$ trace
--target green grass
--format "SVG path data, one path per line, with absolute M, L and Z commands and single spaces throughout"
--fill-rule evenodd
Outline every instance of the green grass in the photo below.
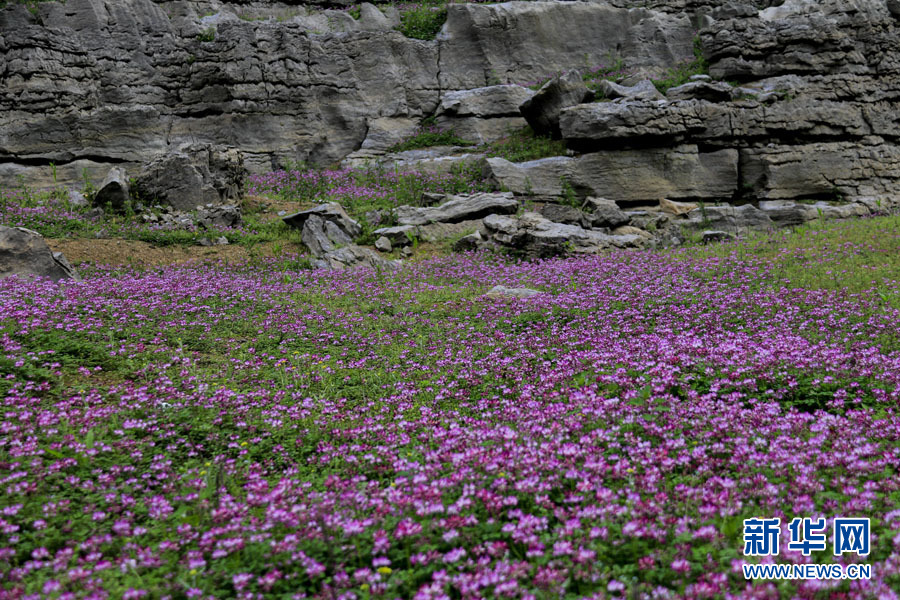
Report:
M 529 126 L 521 129 L 513 131 L 507 136 L 497 141 L 487 145 L 487 156 L 503 158 L 511 162 L 522 162 L 555 156 L 566 156 L 566 147 L 564 142 L 560 140 L 553 140 L 548 137 L 536 135 Z
M 423 40 L 434 40 L 441 29 L 447 18 L 447 9 L 445 3 L 423 3 L 410 6 L 401 12 L 401 23 L 399 29 L 406 37 Z
M 679 86 L 689 82 L 691 77 L 696 75 L 709 73 L 709 66 L 708 61 L 704 58 L 699 36 L 694 41 L 694 58 L 673 67 L 661 78 L 651 80 L 660 93 L 665 94 L 670 88 Z
M 473 143 L 461 138 L 451 129 L 439 129 L 435 127 L 421 128 L 416 134 L 389 148 L 389 152 L 401 152 L 416 149 L 426 148 L 438 146 L 470 146 L 474 145 Z
M 75 206 L 70 203 L 65 189 L 37 191 L 24 187 L 16 190 L 0 191 L 0 225 L 27 227 L 50 239 L 78 239 L 117 238 L 147 242 L 157 246 L 196 245 L 203 238 L 227 237 L 229 243 L 250 246 L 260 243 L 279 240 L 300 243 L 299 232 L 278 220 L 273 221 L 265 218 L 265 213 L 257 209 L 245 207 L 242 227 L 233 229 L 165 229 L 146 223 L 127 206 L 124 213 L 117 214 L 107 210 L 100 218 L 90 216 L 91 206 Z
M 713 260 L 735 255 L 751 260 L 772 261 L 771 279 L 774 286 L 787 281 L 793 286 L 811 289 L 846 290 L 847 294 L 872 290 L 888 304 L 900 309 L 900 241 L 900 215 L 834 221 L 816 220 L 800 226 L 768 233 L 752 233 L 740 242 L 715 244 L 689 249 L 690 255 L 704 257 Z

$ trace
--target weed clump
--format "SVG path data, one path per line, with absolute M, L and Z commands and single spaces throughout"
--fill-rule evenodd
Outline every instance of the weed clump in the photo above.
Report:
M 400 13 L 401 23 L 399 29 L 406 37 L 423 40 L 434 40 L 441 29 L 447 18 L 447 9 L 445 5 L 438 5 L 425 3 L 411 5 Z

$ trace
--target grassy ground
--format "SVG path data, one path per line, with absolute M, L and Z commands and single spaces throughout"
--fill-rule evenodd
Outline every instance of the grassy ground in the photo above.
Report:
M 668 252 L 628 251 L 603 256 L 521 263 L 480 255 L 437 256 L 393 272 L 370 270 L 342 273 L 298 269 L 295 255 L 159 267 L 83 266 L 84 281 L 63 285 L 0 279 L 0 395 L 3 399 L 0 477 L 5 481 L 0 539 L 0 588 L 8 595 L 223 598 L 594 597 L 888 597 L 897 586 L 900 439 L 898 311 L 900 220 L 890 217 L 810 226 L 733 243 Z M 744 560 L 740 522 L 747 517 L 865 516 L 872 519 L 872 580 L 811 585 L 799 582 L 748 583 L 734 567 Z M 495 284 L 526 285 L 546 293 L 528 301 L 488 301 L 481 295 Z M 815 563 L 864 561 L 816 551 Z M 803 562 L 801 554 L 784 549 L 776 562 Z

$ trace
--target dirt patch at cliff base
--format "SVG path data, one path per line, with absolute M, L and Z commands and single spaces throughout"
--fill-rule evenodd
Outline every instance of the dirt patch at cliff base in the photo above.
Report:
M 62 252 L 74 266 L 88 262 L 97 264 L 142 266 L 147 267 L 181 263 L 189 261 L 214 261 L 241 262 L 253 257 L 276 257 L 275 247 L 279 246 L 278 256 L 307 253 L 304 247 L 300 244 L 288 242 L 265 242 L 256 245 L 251 252 L 247 247 L 239 245 L 211 246 L 212 247 L 175 245 L 167 246 L 156 246 L 145 241 L 114 239 L 47 239 L 48 246 L 55 252 Z

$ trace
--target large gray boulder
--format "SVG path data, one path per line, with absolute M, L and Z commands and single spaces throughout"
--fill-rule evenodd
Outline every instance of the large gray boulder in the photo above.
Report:
M 373 234 L 386 238 L 394 246 L 400 247 L 412 244 L 412 239 L 417 238 L 419 234 L 419 230 L 418 226 L 412 225 L 401 225 L 376 229 Z
M 535 95 L 534 91 L 524 86 L 507 84 L 457 91 L 451 91 L 444 94 L 438 109 L 437 115 L 451 117 L 479 117 L 486 118 L 519 115 L 519 107 Z
M 592 226 L 597 227 L 613 229 L 629 224 L 631 220 L 630 216 L 620 209 L 616 202 L 607 198 L 589 197 L 585 199 L 584 210 L 589 212 Z
M 241 199 L 246 174 L 241 153 L 233 149 L 207 145 L 187 145 L 157 157 L 146 164 L 134 181 L 134 192 L 139 199 L 169 206 L 177 210 L 190 211 L 202 205 L 225 203 Z
M 829 198 L 834 200 L 866 202 L 870 204 L 881 204 L 886 209 L 894 205 L 900 195 L 900 149 L 896 145 L 871 139 L 871 146 L 850 142 L 826 142 L 798 145 L 773 144 L 768 147 L 741 149 L 741 163 L 742 187 L 759 199 L 772 200 L 806 198 Z
M 313 257 L 311 263 L 314 268 L 341 270 L 365 266 L 381 268 L 392 268 L 397 265 L 396 261 L 386 259 L 374 250 L 356 245 L 353 240 L 362 232 L 361 226 L 347 215 L 346 211 L 338 203 L 328 203 L 283 218 L 291 226 L 301 228 L 301 238 Z
M 576 225 L 555 223 L 534 212 L 527 212 L 519 217 L 492 215 L 484 219 L 484 228 L 483 233 L 488 245 L 505 247 L 528 257 L 546 257 L 570 254 L 594 254 L 612 249 L 638 247 L 644 243 L 640 236 L 630 234 L 624 235 L 610 235 L 599 231 L 586 229 Z
M 475 194 L 450 196 L 448 201 L 436 207 L 419 207 L 401 206 L 396 209 L 397 222 L 401 225 L 426 225 L 430 223 L 454 223 L 482 218 L 488 215 L 499 214 L 513 214 L 519 209 L 519 203 L 512 194 L 513 193 L 479 193 Z
M 213 205 L 209 204 L 199 208 L 197 212 L 197 224 L 205 228 L 228 228 L 238 226 L 242 220 L 242 213 L 239 205 Z
M 320 258 L 340 247 L 352 244 L 354 240 L 348 233 L 333 221 L 325 219 L 318 215 L 310 215 L 304 223 L 301 233 L 301 239 L 313 255 Z
M 536 134 L 559 139 L 561 135 L 559 124 L 559 115 L 563 109 L 592 100 L 594 95 L 586 86 L 579 71 L 571 70 L 564 74 L 553 78 L 542 86 L 537 93 L 522 103 L 519 109 L 531 128 Z
M 312 208 L 282 217 L 284 223 L 294 228 L 303 229 L 307 221 L 313 217 L 317 217 L 323 221 L 329 222 L 342 231 L 348 237 L 352 239 L 358 237 L 362 232 L 362 228 L 360 224 L 349 216 L 343 207 L 339 204 L 335 202 L 330 202 L 319 205 Z
M 77 273 L 61 253 L 53 253 L 47 245 L 43 237 L 38 233 L 25 228 L 0 226 L 0 278 L 16 275 L 27 277 L 45 277 L 55 281 L 70 279 L 80 279 Z
M 130 201 L 130 187 L 125 170 L 117 167 L 114 167 L 110 169 L 93 198 L 94 205 L 104 208 L 109 207 L 116 211 L 122 210 Z
M 859 139 L 871 134 L 893 137 L 900 135 L 900 118 L 889 104 L 881 103 L 851 103 L 803 96 L 792 100 L 770 104 L 751 100 L 747 101 L 714 103 L 704 100 L 690 100 L 675 102 L 648 102 L 602 103 L 577 106 L 562 112 L 561 121 L 562 134 L 570 145 L 585 148 L 628 145 L 645 146 L 650 142 L 660 146 L 683 140 L 711 143 L 722 146 L 746 146 L 766 140 L 779 139 L 798 142 L 806 138 L 817 141 L 830 137 L 836 140 Z
M 591 216 L 572 206 L 553 203 L 546 203 L 537 211 L 540 215 L 549 220 L 558 223 L 577 225 L 581 227 L 590 228 L 593 226 L 593 220 Z
M 393 269 L 400 265 L 397 261 L 387 259 L 379 255 L 379 253 L 369 248 L 362 247 L 355 244 L 351 244 L 340 248 L 328 251 L 314 258 L 311 263 L 314 268 L 337 270 L 351 269 L 361 267 L 366 267 L 382 269 Z
M 733 96 L 733 90 L 732 86 L 725 82 L 718 82 L 700 80 L 689 82 L 669 89 L 666 93 L 666 98 L 671 101 L 696 99 L 699 100 L 706 100 L 712 102 L 723 102 L 730 101 Z

